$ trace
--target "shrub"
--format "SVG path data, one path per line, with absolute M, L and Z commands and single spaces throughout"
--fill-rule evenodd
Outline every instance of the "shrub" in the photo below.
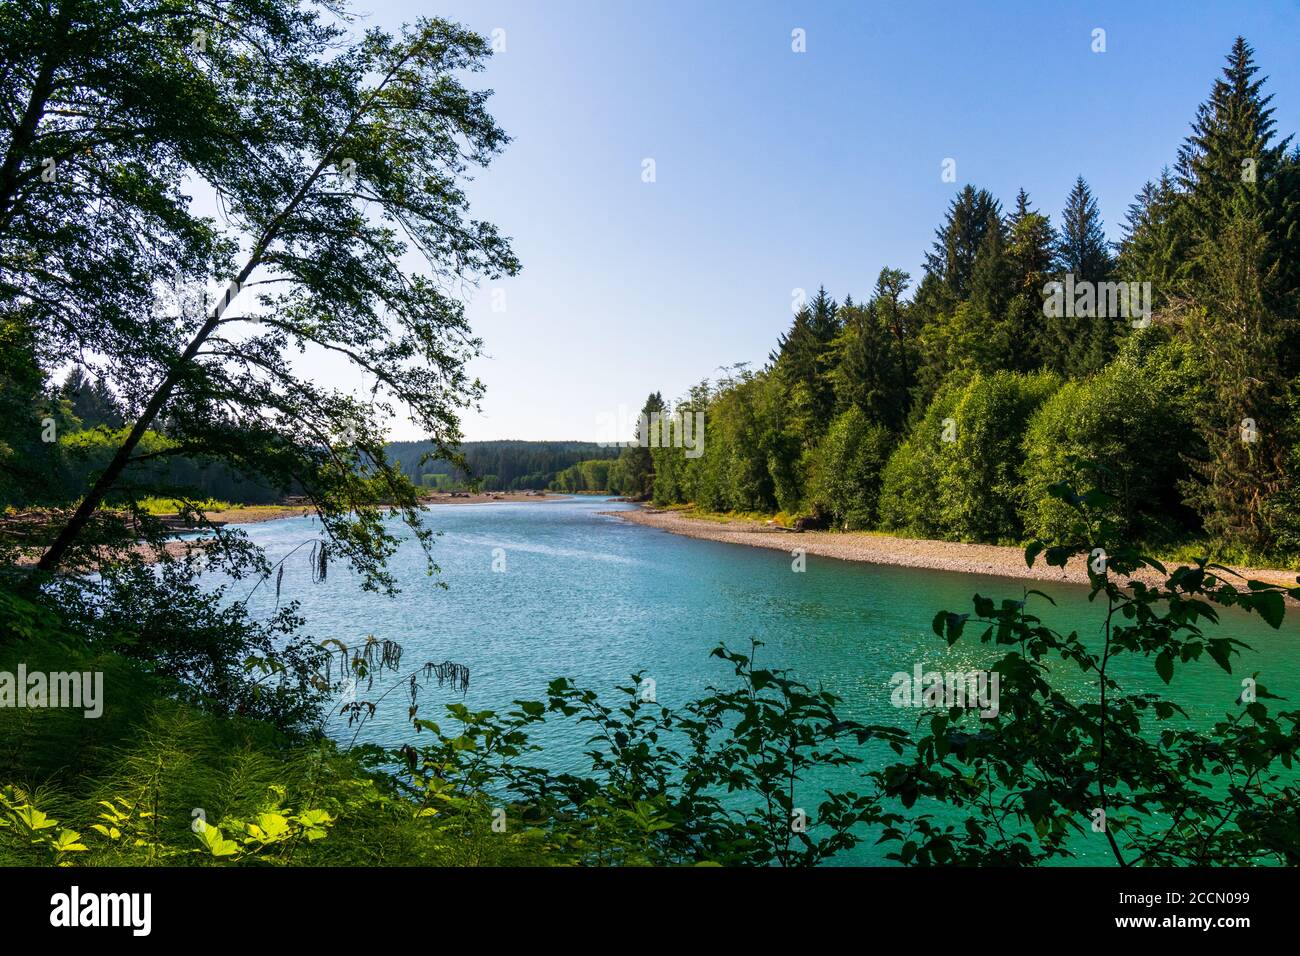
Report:
M 961 389 L 946 388 L 935 397 L 910 435 L 892 454 L 883 469 L 879 508 L 881 526 L 885 529 L 911 533 L 926 537 L 939 537 L 941 533 L 940 517 L 934 503 L 942 463 L 944 422 L 951 417 Z
M 1162 376 L 1123 356 L 1096 375 L 1067 383 L 1036 412 L 1023 439 L 1025 495 L 1022 516 L 1027 533 L 1053 543 L 1063 542 L 1075 519 L 1072 509 L 1048 490 L 1061 479 L 1080 485 L 1090 479 L 1113 500 L 1106 516 L 1126 539 L 1162 543 L 1175 537 L 1181 520 L 1191 520 L 1191 513 L 1180 504 L 1179 486 L 1187 470 L 1181 456 L 1195 430 L 1186 406 L 1169 387 L 1168 376 Z M 1084 475 L 1084 460 L 1094 474 Z
M 1022 498 L 1019 458 L 1024 433 L 1032 413 L 1060 386 L 1057 377 L 1045 374 L 1021 375 L 1003 372 L 988 376 L 976 375 L 965 389 L 955 409 L 956 439 L 945 459 L 938 490 L 946 535 L 966 541 L 1019 541 L 1024 537 L 1017 504 Z
M 811 496 L 814 509 L 827 513 L 837 525 L 847 530 L 874 526 L 877 519 L 882 473 L 894 440 L 888 429 L 878 424 L 872 424 L 857 406 L 851 406 L 837 417 L 819 445 L 814 459 Z
M 990 375 L 977 374 L 965 385 L 940 391 L 906 442 L 894 453 L 885 469 L 881 498 L 881 516 L 884 527 L 926 536 L 969 541 L 1019 541 L 1023 535 L 1018 506 L 1023 494 L 1019 469 L 1020 447 L 1028 421 L 1040 404 L 1059 387 L 1059 380 L 1053 375 L 1000 372 Z
M 1081 495 L 1062 485 L 1054 489 L 1075 515 L 1074 545 L 1048 548 L 1036 541 L 1025 550 L 1030 566 L 1040 556 L 1056 568 L 1085 559 L 1099 622 L 1093 634 L 1057 632 L 1035 613 L 1037 600 L 1052 600 L 1037 590 L 999 601 L 976 594 L 971 613 L 939 612 L 931 627 L 948 645 L 973 641 L 1001 655 L 990 671 L 1000 678 L 1000 706 L 987 716 L 968 706 L 936 711 L 903 760 L 871 774 L 884 792 L 908 809 L 936 801 L 960 811 L 962 819 L 950 823 L 929 812 L 887 813 L 882 841 L 896 845 L 889 858 L 911 865 L 1031 865 L 1078 857 L 1093 847 L 1123 866 L 1294 865 L 1300 857 L 1295 810 L 1298 793 L 1294 768 L 1300 752 L 1296 710 L 1269 706 L 1279 699 L 1265 688 L 1258 672 L 1225 689 L 1221 714 L 1210 727 L 1192 719 L 1176 701 L 1142 688 L 1126 690 L 1120 682 L 1150 667 L 1164 684 L 1172 684 L 1185 668 L 1215 665 L 1228 673 L 1251 674 L 1248 645 L 1215 629 L 1221 606 L 1256 613 L 1276 630 L 1284 620 L 1286 595 L 1300 598 L 1300 589 L 1246 582 L 1202 559 L 1171 572 L 1125 543 L 1105 518 L 1112 503 L 1096 488 Z M 1084 700 L 1061 690 L 1070 671 L 1087 676 L 1090 689 Z M 1087 559 L 1098 546 L 1109 556 L 1103 569 Z M 1140 573 L 1159 575 L 1157 585 L 1133 578 Z

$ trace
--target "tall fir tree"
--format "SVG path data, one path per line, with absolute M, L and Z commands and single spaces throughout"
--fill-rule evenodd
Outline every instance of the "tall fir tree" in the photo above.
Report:
M 1299 494 L 1287 461 L 1299 459 L 1300 429 L 1296 420 L 1300 335 L 1296 211 L 1300 204 L 1295 156 L 1285 153 L 1291 138 L 1275 142 L 1273 113 L 1249 45 L 1239 36 L 1180 150 L 1176 170 L 1191 238 L 1181 285 L 1183 327 L 1201 357 L 1212 398 L 1201 414 L 1208 459 L 1197 464 L 1199 481 L 1188 482 L 1187 492 L 1212 534 L 1258 553 L 1276 550 L 1281 543 L 1300 541 Z
M 913 304 L 904 300 L 911 278 L 910 274 L 902 270 L 884 267 L 878 275 L 873 294 L 873 300 L 878 318 L 889 331 L 894 340 L 899 362 L 904 393 L 904 419 L 910 410 L 910 392 L 915 382 L 915 371 L 919 365 L 918 354 L 916 311 Z
M 1018 371 L 1029 371 L 1042 367 L 1047 349 L 1043 341 L 1047 332 L 1043 310 L 1043 290 L 1051 275 L 1055 255 L 1056 235 L 1048 217 L 1031 207 L 1029 194 L 1022 187 L 1017 194 L 1015 209 L 1009 218 L 1007 252 L 1009 271 L 1010 298 L 1006 306 L 1006 327 L 1013 346 L 1009 368 Z
M 1001 215 L 1000 205 L 987 191 L 968 188 L 954 202 L 927 263 L 928 276 L 942 277 L 938 296 L 928 302 L 921 300 L 922 288 L 914 307 L 926 315 L 921 323 L 920 341 L 923 360 L 918 366 L 914 396 L 916 406 L 927 404 L 942 383 L 953 374 L 967 375 L 980 370 L 990 371 L 1005 367 L 1011 345 L 1004 324 L 1004 312 L 1009 293 L 1010 274 L 1006 251 L 1007 226 Z M 977 213 L 985 218 L 977 225 L 973 218 Z
M 664 412 L 665 406 L 661 393 L 655 392 L 649 395 L 642 409 L 637 423 L 633 442 L 622 450 L 619 457 L 621 487 L 630 498 L 647 499 L 651 494 L 654 486 L 655 470 L 654 459 L 650 447 L 652 425 L 658 425 L 657 416 Z
M 785 391 L 789 423 L 804 446 L 809 448 L 829 420 L 835 405 L 834 385 L 831 375 L 835 343 L 842 329 L 839 307 L 823 287 L 796 315 L 788 332 L 781 337 L 771 359 Z
M 1122 231 L 1116 264 L 1116 275 L 1125 282 L 1151 282 L 1153 304 L 1158 310 L 1176 296 L 1186 268 L 1189 235 L 1187 209 L 1171 172 L 1166 168 L 1155 182 L 1147 182 L 1128 208 Z
M 913 379 L 912 404 L 915 411 L 927 405 L 942 381 L 955 370 L 976 367 L 981 363 L 981 339 L 984 311 L 970 302 L 976 281 L 977 266 L 982 273 L 981 290 L 989 291 L 990 266 L 1001 254 L 1000 243 L 1004 229 L 1000 204 L 988 191 L 966 185 L 951 202 L 925 261 L 925 272 L 910 309 L 919 347 L 919 359 Z
M 1180 149 L 1175 171 L 1193 214 L 1194 242 L 1209 238 L 1222 220 L 1230 215 L 1229 206 L 1242 201 L 1262 215 L 1268 199 L 1268 190 L 1252 188 L 1271 181 L 1284 161 L 1291 137 L 1274 142 L 1275 124 L 1272 96 L 1261 94 L 1267 77 L 1254 78 L 1259 71 L 1253 60 L 1253 50 L 1243 37 L 1236 37 L 1221 78 L 1215 81 L 1208 100 L 1200 105 L 1190 134 Z
M 1007 224 L 995 214 L 989 221 L 975 260 L 970 284 L 969 299 L 990 338 L 1004 339 L 1003 321 L 1007 304 L 1013 291 L 1014 276 L 1007 246 Z M 993 351 L 1002 352 L 1006 342 L 988 345 Z M 996 362 L 1005 356 L 989 355 L 990 360 Z
M 71 409 L 84 428 L 94 428 L 102 425 L 112 429 L 119 429 L 126 423 L 116 397 L 103 379 L 94 380 L 79 367 L 75 367 L 69 373 L 61 388 L 62 395 L 71 403 Z
M 1114 260 L 1107 242 L 1097 202 L 1083 176 L 1078 176 L 1062 213 L 1056 248 L 1057 278 L 1067 282 L 1072 275 L 1074 284 L 1085 283 L 1099 284 L 1108 281 L 1114 268 Z M 1085 375 L 1099 370 L 1113 354 L 1117 337 L 1126 319 L 1120 315 L 1074 315 L 1047 318 L 1044 363 L 1049 369 L 1073 376 Z
M 1241 37 L 1237 37 L 1207 101 L 1200 105 L 1191 132 L 1179 151 L 1176 173 L 1184 204 L 1191 248 L 1185 273 L 1189 292 L 1203 285 L 1214 243 L 1230 220 L 1255 219 L 1266 234 L 1262 265 L 1268 281 L 1263 295 L 1271 308 L 1288 309 L 1300 285 L 1300 154 L 1287 151 L 1294 137 L 1276 140 L 1272 96 L 1262 94 L 1267 77 L 1258 77 L 1251 46 Z M 1294 364 L 1289 371 L 1300 371 Z
M 1056 249 L 1058 271 L 1072 273 L 1077 281 L 1101 282 L 1108 277 L 1113 267 L 1113 261 L 1106 238 L 1097 202 L 1084 178 L 1080 175 L 1072 188 L 1063 211 Z
M 901 330 L 900 305 L 897 298 L 903 291 L 896 282 L 897 270 L 884 269 L 878 278 L 875 293 L 867 306 L 852 305 L 848 300 L 840 312 L 845 322 L 833 377 L 839 408 L 857 407 L 870 422 L 883 425 L 892 431 L 900 429 L 906 417 L 908 400 L 903 341 L 896 337 Z
M 950 307 L 968 297 L 979 251 L 989 231 L 1001 223 L 1001 204 L 987 191 L 968 184 L 951 202 L 942 225 L 936 232 L 936 238 L 926 258 L 926 275 L 937 277 L 942 300 L 939 308 Z

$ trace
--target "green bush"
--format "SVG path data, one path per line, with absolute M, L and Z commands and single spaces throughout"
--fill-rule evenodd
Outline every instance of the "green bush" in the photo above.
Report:
M 706 411 L 702 456 L 687 460 L 680 449 L 672 449 L 671 454 L 678 457 L 681 468 L 655 490 L 659 503 L 671 503 L 670 484 L 676 485 L 677 500 L 689 500 L 705 511 L 769 512 L 775 509 L 777 499 L 770 467 L 773 456 L 772 449 L 781 443 L 782 435 L 771 430 L 771 398 L 774 388 L 768 378 L 756 377 L 747 379 L 720 393 Z
M 1023 498 L 1018 455 L 1025 430 L 1034 411 L 1059 387 L 1060 380 L 1049 374 L 1021 375 L 1003 372 L 988 376 L 977 375 L 966 388 L 954 412 L 958 432 L 940 478 L 939 495 L 947 535 L 967 541 L 1019 541 L 1024 537 L 1017 503 Z
M 934 500 L 943 464 L 941 455 L 947 447 L 943 441 L 945 419 L 951 418 L 961 390 L 952 387 L 939 391 L 909 436 L 891 455 L 883 470 L 879 506 L 880 523 L 884 529 L 931 537 L 941 537 L 941 520 Z
M 1215 665 L 1226 673 L 1252 674 L 1251 648 L 1218 627 L 1221 608 L 1255 613 L 1276 631 L 1284 622 L 1287 595 L 1300 598 L 1300 589 L 1248 582 L 1201 559 L 1170 572 L 1123 541 L 1106 519 L 1107 495 L 1096 488 L 1081 493 L 1059 484 L 1054 492 L 1072 509 L 1078 528 L 1074 545 L 1047 547 L 1036 541 L 1025 550 L 1030 567 L 1040 556 L 1053 568 L 1084 561 L 1097 623 L 1090 633 L 1055 631 L 1037 613 L 1049 596 L 1035 591 L 1000 600 L 977 594 L 968 613 L 939 612 L 932 621 L 933 632 L 951 647 L 963 641 L 1002 655 L 990 672 L 998 676 L 1000 707 L 991 715 L 969 706 L 937 711 L 901 761 L 872 773 L 886 796 L 899 798 L 906 810 L 941 803 L 958 809 L 964 819 L 954 826 L 927 812 L 887 813 L 881 842 L 897 845 L 887 858 L 909 865 L 1031 865 L 1079 859 L 1091 845 L 1122 866 L 1202 866 L 1293 865 L 1300 859 L 1296 814 L 1297 713 L 1254 677 L 1242 677 L 1240 692 L 1227 685 L 1217 717 L 1191 720 L 1176 697 L 1125 685 L 1150 668 L 1167 686 L 1186 679 L 1184 670 Z M 1061 690 L 1070 671 L 1084 676 L 1089 689 L 1083 698 Z M 1132 581 L 1137 573 L 1156 574 L 1163 582 L 1152 586 Z M 1099 546 L 1109 556 L 1103 569 L 1088 559 Z
M 1195 434 L 1193 422 L 1166 363 L 1159 360 L 1148 367 L 1126 354 L 1093 377 L 1068 382 L 1037 410 L 1023 439 L 1025 495 L 1022 516 L 1027 533 L 1053 543 L 1066 541 L 1074 520 L 1073 508 L 1048 491 L 1059 480 L 1081 485 L 1091 481 L 1112 498 L 1106 516 L 1126 539 L 1165 543 L 1176 536 L 1178 527 L 1192 517 L 1180 503 L 1179 485 L 1187 470 L 1181 455 L 1188 450 L 1187 438 Z
M 877 519 L 882 473 L 893 443 L 893 437 L 885 427 L 871 423 L 857 406 L 851 406 L 834 421 L 818 447 L 812 466 L 812 503 L 815 509 L 828 514 L 836 525 L 846 530 L 873 527 Z
M 1027 424 L 1034 411 L 1060 386 L 1055 375 L 999 372 L 992 375 L 977 374 L 964 386 L 941 390 L 912 433 L 886 465 L 881 496 L 881 519 L 886 528 L 926 536 L 967 541 L 1019 541 L 1023 535 L 1018 505 L 1023 496 L 1019 467 L 1020 447 Z

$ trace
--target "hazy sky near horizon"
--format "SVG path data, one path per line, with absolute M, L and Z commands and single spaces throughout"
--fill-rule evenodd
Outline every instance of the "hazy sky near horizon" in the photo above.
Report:
M 825 287 L 835 297 L 866 298 L 882 265 L 920 274 L 920 264 L 949 201 L 965 182 L 989 189 L 1008 206 L 1021 186 L 1054 221 L 1077 174 L 1091 183 L 1112 239 L 1137 189 L 1172 160 L 1237 33 L 1254 45 L 1283 136 L 1300 128 L 1300 1 L 1250 3 L 967 3 L 741 2 L 586 0 L 372 0 L 370 22 L 391 28 L 422 15 L 446 16 L 506 43 L 471 83 L 495 91 L 489 109 L 514 141 L 470 187 L 474 217 L 493 221 L 512 241 L 524 269 L 517 278 L 481 286 L 467 308 L 487 353 L 471 367 L 487 387 L 482 413 L 464 417 L 466 439 L 597 439 L 601 418 L 636 411 L 651 390 L 673 399 L 722 366 L 746 360 L 758 368 L 790 321 L 792 290 Z M 941 163 L 956 160 L 956 183 L 942 182 Z M 395 425 L 394 439 L 422 438 L 413 426 Z M 1094 28 L 1105 29 L 1106 52 L 1092 52 Z M 794 29 L 806 31 L 806 53 L 791 50 Z M 655 182 L 642 181 L 646 159 L 654 160 Z

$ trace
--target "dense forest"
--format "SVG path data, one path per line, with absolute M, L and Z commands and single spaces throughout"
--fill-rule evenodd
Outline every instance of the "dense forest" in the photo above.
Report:
M 393 442 L 385 445 L 388 461 L 420 487 L 442 490 L 476 487 L 484 491 L 546 489 L 555 483 L 557 476 L 581 462 L 605 463 L 620 452 L 591 442 L 511 441 L 460 442 L 450 455 L 430 442 Z M 62 496 L 72 495 L 113 456 L 126 422 L 120 400 L 102 379 L 92 379 L 79 366 L 71 370 L 55 392 L 48 410 L 58 412 L 55 426 L 63 452 L 56 478 Z M 242 474 L 221 460 L 198 455 L 168 455 L 136 472 L 136 482 L 160 496 L 242 504 L 267 504 L 303 490 L 295 481 L 276 487 L 251 468 Z M 0 485 L 0 507 L 22 507 L 48 499 L 52 488 L 48 483 L 34 495 L 18 484 Z M 160 447 L 167 444 L 169 429 L 165 419 L 149 432 L 149 440 Z
M 760 371 L 740 367 L 719 382 L 703 382 L 677 401 L 674 412 L 706 411 L 704 454 L 693 459 L 676 448 L 628 448 L 607 479 L 608 490 L 716 511 L 787 513 L 844 529 L 868 528 L 962 541 L 1060 540 L 1070 528 L 1065 509 L 1048 491 L 1053 482 L 1094 478 L 1113 499 L 1109 514 L 1131 538 L 1162 547 L 1198 539 L 1239 558 L 1288 560 L 1300 552 L 1300 152 L 1275 130 L 1272 107 L 1248 43 L 1239 38 L 1172 162 L 1130 204 L 1119 242 L 1107 242 L 1096 200 L 1080 176 L 1056 220 L 1039 210 L 1022 189 L 1007 207 L 987 191 L 967 185 L 952 199 L 914 290 L 908 273 L 882 267 L 869 296 L 837 302 L 823 289 L 799 310 Z M 646 416 L 665 405 L 657 393 L 646 402 Z
M 461 443 L 457 448 L 459 460 L 441 456 L 429 442 L 393 442 L 386 447 L 390 460 L 418 484 L 441 489 L 466 487 L 472 480 L 483 491 L 539 490 L 549 488 L 560 474 L 583 460 L 602 461 L 618 456 L 618 448 L 605 448 L 593 442 L 561 441 L 473 441 Z

